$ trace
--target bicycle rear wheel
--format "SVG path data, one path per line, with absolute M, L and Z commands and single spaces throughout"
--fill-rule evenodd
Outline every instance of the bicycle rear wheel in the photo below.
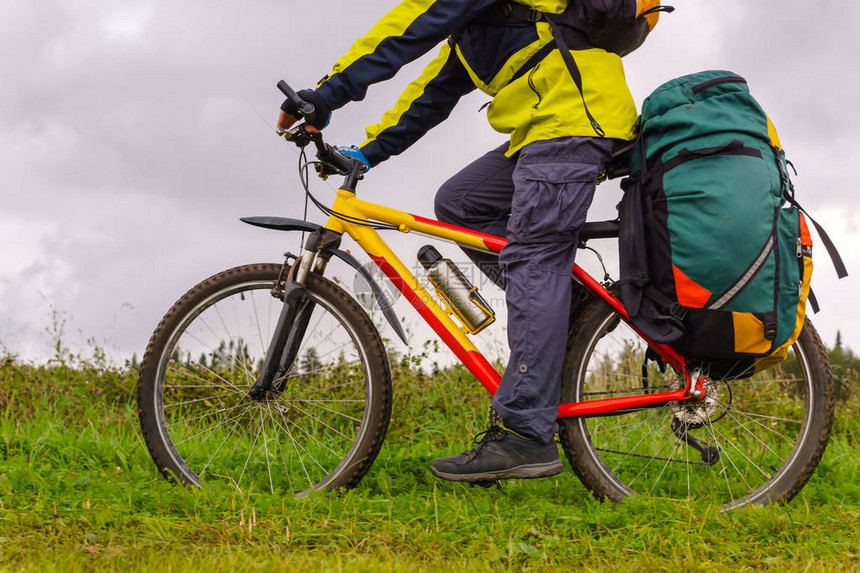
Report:
M 144 438 L 157 467 L 168 478 L 199 486 L 207 479 L 225 479 L 240 489 L 253 485 L 274 492 L 287 490 L 299 496 L 312 490 L 354 487 L 368 471 L 382 445 L 389 421 L 392 395 L 391 377 L 385 350 L 376 328 L 361 308 L 347 293 L 326 278 L 311 274 L 307 280 L 307 293 L 313 309 L 292 369 L 263 400 L 253 401 L 246 394 L 258 375 L 283 303 L 283 294 L 273 288 L 277 286 L 281 265 L 257 264 L 234 268 L 213 276 L 191 289 L 169 310 L 151 338 L 142 362 L 138 390 L 139 416 Z
M 559 434 L 566 456 L 584 484 L 599 498 L 619 501 L 632 494 L 719 502 L 726 511 L 749 504 L 785 503 L 800 491 L 815 470 L 827 444 L 833 416 L 834 399 L 831 369 L 823 346 L 812 324 L 808 320 L 784 363 L 746 379 L 708 381 L 705 399 L 700 402 L 673 402 L 660 406 L 595 417 L 568 419 L 561 422 Z M 655 362 L 646 360 L 647 345 L 604 301 L 591 302 L 572 327 L 563 379 L 562 402 L 585 401 L 683 388 L 684 379 L 670 368 L 663 373 Z

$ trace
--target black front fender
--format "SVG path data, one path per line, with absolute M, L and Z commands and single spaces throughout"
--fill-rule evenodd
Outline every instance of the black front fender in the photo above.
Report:
M 328 251 L 354 268 L 369 284 L 373 294 L 379 304 L 382 313 L 403 343 L 408 345 L 407 339 L 396 314 L 391 307 L 383 304 L 386 299 L 381 288 L 371 275 L 354 256 L 342 250 L 329 247 Z M 294 218 L 267 216 L 258 217 L 246 217 L 239 219 L 243 222 L 254 226 L 281 231 L 294 231 L 313 232 L 321 226 L 304 220 Z
M 254 226 L 281 231 L 303 231 L 312 232 L 321 226 L 304 220 L 293 218 L 266 216 L 259 216 L 257 217 L 244 217 L 239 219 L 243 222 Z

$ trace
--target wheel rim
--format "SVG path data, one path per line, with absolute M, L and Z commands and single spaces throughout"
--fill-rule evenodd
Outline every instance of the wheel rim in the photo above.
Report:
M 172 332 L 160 360 L 153 389 L 158 431 L 181 481 L 199 486 L 213 478 L 224 479 L 239 489 L 255 486 L 273 492 L 287 490 L 298 496 L 336 484 L 338 478 L 356 459 L 357 451 L 367 431 L 372 388 L 369 378 L 367 352 L 350 322 L 340 310 L 311 289 L 306 292 L 315 305 L 307 331 L 290 374 L 278 381 L 283 391 L 263 401 L 251 401 L 246 393 L 257 377 L 283 302 L 271 294 L 274 280 L 252 280 L 223 289 L 198 303 Z
M 706 499 L 720 502 L 727 511 L 750 503 L 767 503 L 779 500 L 785 493 L 781 483 L 792 470 L 810 434 L 810 418 L 815 408 L 809 357 L 801 344 L 795 344 L 783 364 L 744 380 L 710 381 L 706 387 L 709 398 L 695 405 L 672 403 L 623 415 L 576 419 L 575 423 L 591 466 L 623 496 L 637 494 L 684 499 Z M 580 374 L 575 386 L 577 400 L 590 400 L 643 393 L 642 366 L 647 348 L 639 336 L 613 314 L 607 314 L 588 343 L 577 370 Z M 647 381 L 650 391 L 663 391 L 680 388 L 683 380 L 669 368 L 662 374 L 655 362 L 647 365 Z M 701 451 L 687 441 L 679 438 L 678 433 L 698 439 Z M 719 455 L 715 459 L 709 447 L 716 448 Z

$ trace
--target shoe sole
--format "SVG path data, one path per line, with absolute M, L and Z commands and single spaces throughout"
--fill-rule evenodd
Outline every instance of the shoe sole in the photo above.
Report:
M 551 462 L 536 464 L 527 464 L 499 471 L 468 474 L 454 474 L 441 471 L 431 466 L 431 471 L 435 476 L 449 481 L 473 483 L 506 479 L 529 479 L 552 476 L 561 473 L 563 469 L 563 465 L 560 459 Z

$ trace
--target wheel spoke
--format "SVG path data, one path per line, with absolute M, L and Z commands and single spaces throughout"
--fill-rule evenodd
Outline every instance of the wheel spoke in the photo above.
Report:
M 263 435 L 263 441 L 265 453 L 266 463 L 268 474 L 270 488 L 270 492 L 273 494 L 275 493 L 274 486 L 269 458 L 268 445 L 268 440 L 265 431 L 264 421 L 263 416 L 263 410 L 264 409 L 260 408 L 260 421 L 261 431 Z
M 292 472 L 288 466 L 286 461 L 281 438 L 276 440 L 278 446 L 284 471 L 288 484 L 288 486 L 291 492 L 295 492 L 292 482 Z M 267 403 L 266 411 L 272 424 L 273 429 L 278 425 L 272 414 L 272 409 L 271 404 Z
M 217 429 L 243 416 L 247 410 L 247 408 L 237 415 L 217 423 L 179 441 L 174 442 L 174 446 L 179 446 L 205 433 L 209 434 L 192 452 L 187 455 L 188 458 L 193 458 L 194 454 L 200 446 L 202 446 Z
M 233 394 L 218 394 L 201 398 L 197 398 L 179 402 L 169 404 L 164 407 L 165 410 L 179 406 L 202 402 L 216 400 L 222 397 L 227 396 Z
M 278 422 L 278 424 L 287 434 L 295 452 L 298 460 L 307 478 L 309 487 L 312 487 L 314 483 L 306 466 L 303 457 L 299 451 L 300 449 L 307 454 L 311 461 L 315 462 L 318 467 L 324 471 L 325 469 L 314 457 L 307 452 L 307 451 L 295 437 L 289 427 L 290 425 L 288 421 L 284 417 L 282 412 L 278 411 L 283 423 Z
M 217 410 L 213 410 L 192 418 L 184 419 L 166 424 L 166 428 L 170 428 L 185 424 L 199 420 L 217 414 L 231 411 L 244 405 L 240 403 L 234 406 L 227 408 L 222 408 Z
M 198 476 L 202 477 L 206 471 L 206 470 L 217 455 L 226 441 L 233 433 L 238 426 L 241 418 L 245 416 L 252 405 L 251 403 L 247 403 L 245 410 L 236 417 L 236 421 L 222 441 L 204 465 Z
M 226 385 L 222 384 L 218 384 L 214 382 L 196 374 L 192 370 L 181 369 L 182 376 L 187 376 L 195 381 L 206 382 L 210 384 L 202 385 L 165 385 L 164 388 L 178 389 L 193 388 L 219 388 L 229 390 L 241 395 L 245 395 L 245 392 L 228 381 L 222 378 L 219 380 L 227 383 Z M 174 375 L 179 375 L 179 368 Z

